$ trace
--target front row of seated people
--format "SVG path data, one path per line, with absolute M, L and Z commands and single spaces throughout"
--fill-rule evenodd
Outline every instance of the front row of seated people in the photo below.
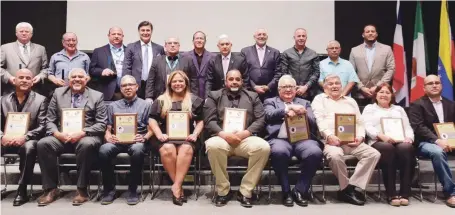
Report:
M 131 164 L 127 203 L 133 205 L 141 200 L 136 188 L 141 180 L 144 157 L 149 150 L 160 155 L 161 160 L 172 181 L 172 202 L 177 205 L 183 205 L 187 200 L 183 193 L 182 184 L 194 154 L 200 147 L 198 139 L 205 130 L 207 136 L 205 146 L 212 171 L 216 179 L 216 206 L 223 206 L 233 197 L 226 168 L 228 157 L 233 155 L 248 158 L 248 167 L 235 198 L 245 207 L 253 207 L 252 192 L 261 177 L 262 171 L 269 159 L 282 188 L 282 203 L 286 206 L 307 206 L 312 178 L 320 167 L 324 156 L 339 182 L 338 199 L 356 205 L 362 205 L 366 202 L 359 189 L 364 191 L 377 164 L 381 169 L 389 203 L 394 206 L 409 205 L 411 177 L 417 154 L 431 159 L 434 169 L 442 185 L 448 207 L 455 207 L 455 187 L 446 156 L 452 150 L 446 140 L 439 139 L 433 127 L 433 123 L 455 122 L 455 103 L 441 97 L 442 86 L 439 77 L 430 75 L 425 78 L 425 95 L 411 105 L 409 112 L 410 119 L 401 107 L 392 104 L 394 100 L 391 87 L 385 83 L 375 90 L 374 103 L 366 106 L 362 116 L 356 102 L 352 98 L 342 95 L 340 77 L 331 74 L 323 80 L 324 93 L 317 95 L 312 103 L 296 97 L 296 81 L 289 75 L 282 76 L 278 83 L 279 96 L 265 100 L 263 105 L 257 94 L 242 88 L 243 80 L 239 70 L 231 70 L 226 74 L 225 88 L 210 92 L 206 101 L 190 93 L 189 79 L 181 70 L 171 73 L 164 93 L 152 104 L 137 97 L 138 86 L 134 77 L 127 75 L 121 79 L 121 92 L 124 98 L 106 106 L 101 93 L 86 87 L 88 77 L 83 69 L 73 69 L 69 75 L 69 85 L 56 89 L 49 103 L 42 95 L 32 92 L 33 74 L 27 69 L 21 69 L 16 74 L 15 91 L 1 98 L 1 153 L 18 153 L 20 157 L 20 177 L 18 190 L 12 205 L 18 206 L 28 202 L 27 186 L 31 181 L 36 155 L 41 169 L 44 194 L 38 198 L 38 205 L 45 206 L 59 198 L 57 157 L 63 153 L 75 153 L 77 168 L 77 191 L 72 205 L 80 205 L 89 200 L 87 189 L 90 171 L 95 163 L 99 164 L 103 177 L 103 191 L 100 204 L 111 204 L 116 197 L 113 159 L 120 153 L 127 152 L 130 156 Z M 166 118 L 169 111 L 190 111 L 190 135 L 183 141 L 171 141 L 166 134 Z M 121 144 L 113 131 L 114 113 L 137 113 L 137 133 L 132 144 Z M 285 116 L 293 117 L 304 114 L 308 117 L 310 138 L 293 144 L 289 142 L 284 121 Z M 335 134 L 335 113 L 356 114 L 356 137 L 354 142 L 343 144 Z M 85 123 L 83 131 L 75 133 L 61 133 L 61 108 L 85 108 Z M 4 134 L 6 117 L 9 112 L 30 112 L 30 120 L 28 131 L 23 137 L 12 137 Z M 225 107 L 246 109 L 245 131 L 225 132 L 223 126 Z M 384 134 L 380 125 L 380 117 L 394 117 L 403 119 L 406 139 L 400 143 Z M 301 172 L 293 189 L 288 178 L 288 166 L 293 156 L 299 160 Z M 359 159 L 353 175 L 349 177 L 345 161 L 348 155 Z M 400 169 L 400 192 L 396 189 L 395 174 Z M 366 142 L 365 134 L 370 138 Z

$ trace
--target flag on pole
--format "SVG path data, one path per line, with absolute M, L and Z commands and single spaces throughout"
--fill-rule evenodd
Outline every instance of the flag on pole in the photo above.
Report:
M 451 34 L 450 23 L 448 16 L 447 5 L 447 0 L 442 0 L 441 3 L 440 28 L 439 50 L 438 65 L 438 75 L 440 76 L 442 84 L 442 96 L 452 101 L 454 100 L 453 89 L 453 74 L 452 68 L 453 64 L 451 54 L 452 52 L 453 42 Z
M 428 59 L 425 45 L 424 28 L 421 7 L 421 2 L 417 2 L 415 21 L 414 37 L 413 48 L 412 67 L 411 90 L 410 103 L 418 99 L 424 95 L 424 79 L 427 73 L 427 61 Z
M 402 29 L 402 23 L 400 5 L 400 1 L 397 1 L 397 22 L 394 37 L 393 52 L 395 60 L 395 66 L 396 66 L 394 75 L 393 80 L 393 88 L 395 95 L 395 102 L 402 106 L 409 107 L 409 91 L 407 77 L 405 55 L 403 42 Z

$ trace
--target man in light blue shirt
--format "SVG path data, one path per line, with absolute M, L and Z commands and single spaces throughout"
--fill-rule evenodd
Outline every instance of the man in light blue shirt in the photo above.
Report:
M 339 57 L 341 51 L 341 47 L 339 41 L 333 40 L 328 43 L 327 48 L 328 57 L 320 62 L 320 72 L 319 83 L 322 87 L 324 78 L 331 74 L 335 74 L 340 77 L 341 82 L 343 90 L 342 91 L 342 95 L 347 97 L 350 93 L 355 84 L 359 82 L 359 79 L 351 63 L 350 62 Z
M 68 32 L 63 35 L 62 42 L 64 49 L 57 53 L 53 54 L 50 60 L 48 72 L 48 79 L 52 82 L 59 87 L 65 86 L 68 81 L 68 76 L 71 70 L 75 68 L 81 68 L 85 71 L 89 71 L 90 59 L 86 53 L 82 52 L 77 49 L 77 37 L 75 33 Z

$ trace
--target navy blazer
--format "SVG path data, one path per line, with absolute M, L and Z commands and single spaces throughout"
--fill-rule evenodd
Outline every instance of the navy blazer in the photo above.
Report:
M 91 81 L 97 82 L 96 84 L 92 85 L 94 89 L 104 94 L 104 100 L 109 101 L 113 96 L 115 92 L 117 86 L 116 85 L 117 75 L 109 76 L 102 76 L 102 71 L 107 68 L 117 73 L 114 60 L 113 59 L 109 44 L 106 45 L 98 48 L 96 48 L 93 52 L 90 64 L 89 73 L 91 77 L 95 77 Z M 123 45 L 124 52 L 127 46 Z
M 123 64 L 123 68 L 122 77 L 126 75 L 131 75 L 135 78 L 140 88 L 141 87 L 142 67 L 142 58 L 141 43 L 142 42 L 139 41 L 129 44 L 125 50 L 125 56 Z M 164 49 L 163 46 L 159 45 L 155 43 L 151 42 L 152 49 L 153 55 L 153 61 L 155 61 L 156 57 L 161 55 L 165 55 Z M 149 61 L 150 65 L 154 63 Z
M 205 50 L 203 55 L 202 57 L 201 66 L 198 65 L 196 54 L 195 56 L 194 49 L 192 50 L 187 52 L 182 55 L 186 56 L 192 59 L 194 65 L 195 65 L 197 73 L 198 84 L 199 86 L 198 93 L 197 95 L 201 98 L 205 99 L 207 95 L 205 87 L 206 85 L 207 80 L 208 64 L 212 58 L 216 56 L 215 54 Z
M 256 85 L 266 85 L 270 90 L 263 96 L 268 99 L 277 95 L 277 85 L 278 81 L 282 74 L 280 67 L 280 53 L 277 49 L 267 46 L 266 46 L 265 50 L 264 59 L 261 67 L 256 47 L 256 45 L 252 46 L 246 47 L 241 50 L 241 55 L 245 58 L 247 69 L 248 75 L 249 73 L 250 83 L 253 90 Z
M 272 98 L 266 99 L 264 103 L 265 112 L 265 116 L 267 135 L 265 139 L 268 140 L 275 138 L 277 138 L 279 131 L 284 121 L 285 113 L 285 105 L 279 96 L 277 96 Z M 302 105 L 306 108 L 308 120 L 309 128 L 310 126 L 311 139 L 315 140 L 319 142 L 319 130 L 316 121 L 315 117 L 311 108 L 311 105 L 309 101 L 297 97 L 293 99 L 293 104 L 298 104 Z

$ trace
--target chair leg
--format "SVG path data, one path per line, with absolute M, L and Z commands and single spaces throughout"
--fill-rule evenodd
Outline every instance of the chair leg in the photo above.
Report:
M 378 169 L 378 175 L 377 179 L 378 181 L 377 180 L 378 190 L 378 200 L 381 201 L 381 169 Z
M 322 191 L 323 189 L 322 194 L 322 200 L 325 204 L 326 203 L 325 190 L 325 169 L 326 161 L 324 157 L 323 160 L 322 166 L 323 164 L 322 171 Z
M 1 191 L 2 194 L 6 192 L 7 190 L 7 174 L 6 163 L 6 159 L 4 156 L 3 159 L 4 163 L 3 164 L 4 172 L 3 176 L 4 174 L 4 187 Z
M 148 195 L 144 195 L 144 194 L 143 190 L 144 191 L 143 187 L 144 183 L 144 170 L 142 167 L 141 176 L 141 192 L 140 190 L 141 194 L 141 201 L 143 202 L 147 196 Z
M 272 187 L 271 182 L 272 184 L 271 180 L 272 172 L 271 174 L 272 170 L 271 172 L 271 167 L 269 168 L 268 181 L 268 189 L 269 187 L 267 202 L 269 205 L 271 201 Z
M 216 188 L 215 190 L 216 183 L 214 177 L 214 176 L 212 173 L 211 180 L 211 188 L 212 198 L 212 202 L 214 202 L 216 195 Z
M 311 201 L 314 201 L 313 184 L 311 182 L 310 187 L 310 188 L 309 192 Z
M 418 181 L 420 184 L 421 179 L 420 170 L 420 164 L 418 159 L 416 159 L 417 171 L 417 175 Z M 423 195 L 422 186 L 419 186 L 420 202 L 423 202 Z
M 199 152 L 198 157 L 198 171 L 197 169 L 198 173 L 198 185 L 196 197 L 196 201 L 197 201 L 200 194 L 201 178 L 201 152 Z
M 152 186 L 153 176 L 153 169 L 152 165 L 153 165 L 151 154 L 151 152 L 149 152 L 149 192 L 153 197 L 153 190 Z
M 197 160 L 195 156 L 193 159 L 194 164 L 193 171 L 194 169 L 193 176 L 193 181 L 194 187 L 193 185 L 193 190 L 195 197 L 196 200 L 197 198 Z
M 151 199 L 152 201 L 156 193 L 154 183 L 155 185 L 155 161 L 153 155 L 150 155 L 151 162 L 152 164 L 151 168 L 152 170 L 151 169 L 152 178 L 150 179 L 152 184 L 151 187 L 152 187 L 151 190 L 152 188 L 151 195 Z
M 435 194 L 434 201 L 432 202 L 436 202 L 438 198 L 438 194 L 437 191 L 438 193 L 437 182 L 437 177 L 436 173 L 432 173 L 434 174 L 434 192 L 435 190 L 434 196 Z

